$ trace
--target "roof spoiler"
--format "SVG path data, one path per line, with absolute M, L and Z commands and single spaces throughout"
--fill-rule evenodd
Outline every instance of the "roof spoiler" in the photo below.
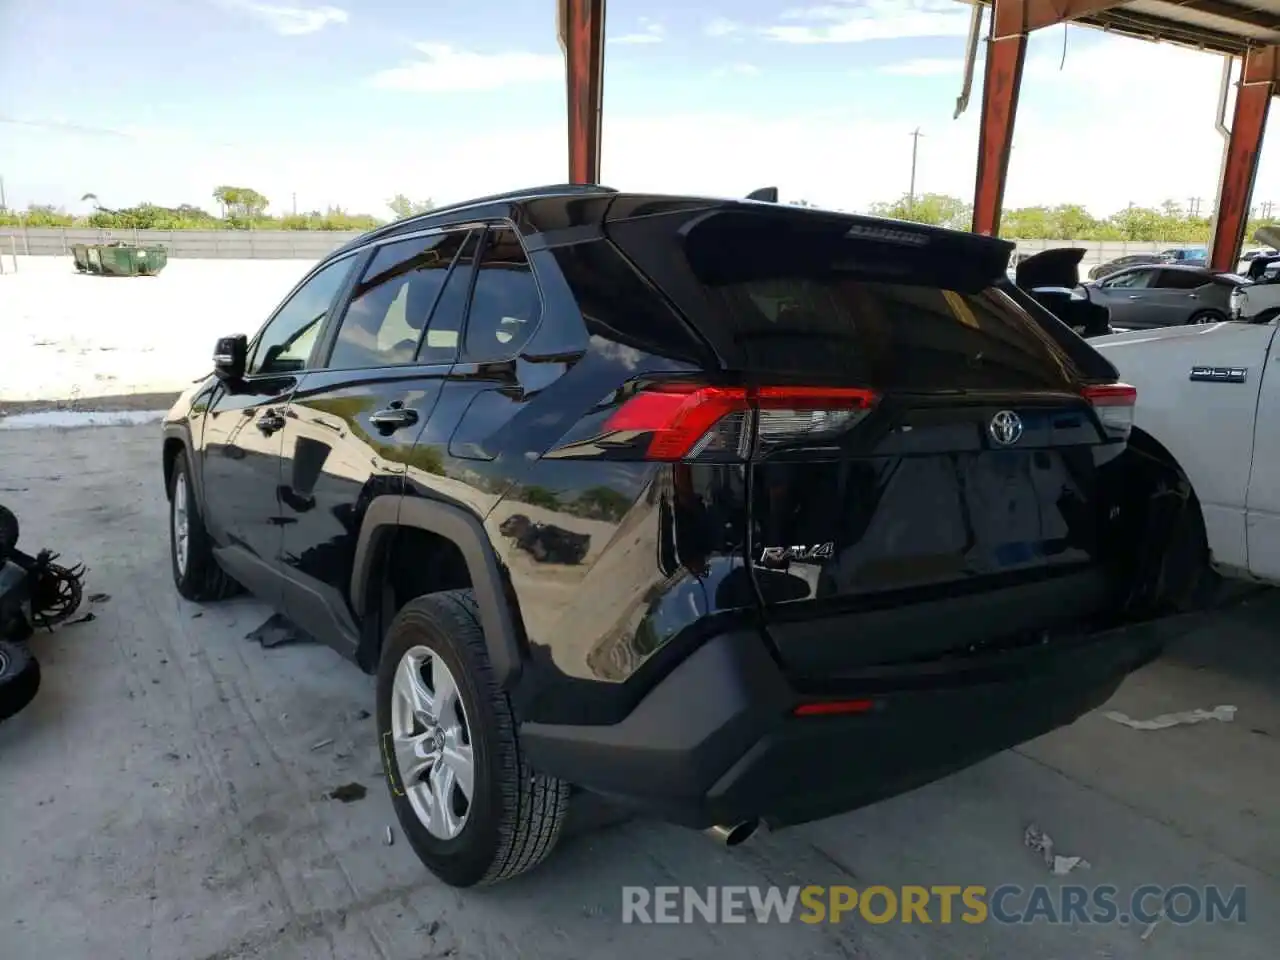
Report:
M 746 199 L 754 201 L 777 203 L 779 199 L 778 187 L 765 187 L 753 191 L 747 195 Z

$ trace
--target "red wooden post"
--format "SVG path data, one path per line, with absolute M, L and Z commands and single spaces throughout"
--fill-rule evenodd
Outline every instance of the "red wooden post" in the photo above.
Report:
M 599 183 L 600 176 L 603 78 L 606 0 L 560 0 L 559 15 L 559 37 L 566 59 L 569 165 L 569 181 L 573 183 Z

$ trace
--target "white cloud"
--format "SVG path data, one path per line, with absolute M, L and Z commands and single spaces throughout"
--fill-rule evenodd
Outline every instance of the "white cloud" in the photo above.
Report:
M 317 32 L 332 24 L 342 24 L 348 22 L 348 14 L 346 10 L 334 6 L 304 7 L 256 2 L 252 0 L 222 0 L 226 5 L 241 10 L 262 21 L 281 36 L 300 36 Z
M 740 23 L 724 18 L 714 18 L 704 28 L 704 32 L 708 37 L 719 38 L 733 36 L 741 33 L 744 28 Z
M 760 75 L 761 71 L 758 67 L 753 64 L 744 62 L 739 62 L 717 69 L 713 74 L 718 77 L 736 76 L 745 77 L 752 77 Z
M 810 21 L 813 25 L 780 24 L 761 28 L 761 33 L 774 41 L 797 44 L 856 43 L 879 40 L 966 35 L 971 14 L 967 6 L 951 0 L 850 0 L 850 2 L 832 3 L 784 11 L 780 18 L 785 21 Z
M 419 43 L 414 46 L 422 53 L 423 59 L 382 70 L 369 80 L 376 88 L 424 92 L 450 92 L 494 90 L 518 83 L 558 80 L 564 77 L 564 59 L 556 54 L 539 54 L 524 52 L 511 52 L 488 54 L 457 50 L 445 44 Z
M 425 131 L 412 124 L 355 136 L 317 131 L 303 143 L 289 138 L 216 146 L 226 130 L 175 130 L 166 135 L 103 136 L 75 129 L 24 127 L 5 141 L 5 171 L 10 203 L 51 202 L 73 206 L 85 190 L 95 190 L 107 205 L 124 206 L 144 199 L 159 203 L 205 203 L 214 184 L 246 182 L 273 199 L 273 209 L 284 209 L 295 190 L 302 210 L 339 203 L 348 209 L 382 212 L 386 198 L 401 192 L 446 203 L 503 189 L 564 180 L 567 164 L 559 57 L 489 56 L 446 49 L 425 50 L 426 60 L 392 76 L 388 85 L 420 89 L 459 89 L 459 77 L 503 78 L 504 83 L 543 77 L 553 120 L 535 124 L 496 102 L 475 133 L 467 128 Z M 970 108 L 957 122 L 950 119 L 961 74 L 918 81 L 937 88 L 887 106 L 855 94 L 869 85 L 837 68 L 828 83 L 847 85 L 849 107 L 842 110 L 798 107 L 786 115 L 754 108 L 745 91 L 734 110 L 700 112 L 687 101 L 652 102 L 629 111 L 606 109 L 603 138 L 603 180 L 621 189 L 741 196 L 763 184 L 778 184 L 783 197 L 854 210 L 903 194 L 908 186 L 912 128 L 921 127 L 917 189 L 969 198 L 974 188 L 982 76 L 979 64 Z M 1208 208 L 1216 189 L 1222 143 L 1213 128 L 1221 60 L 1213 55 L 1073 29 L 1061 71 L 1062 33 L 1054 31 L 1030 40 L 1006 198 L 1008 207 L 1083 201 L 1095 214 L 1109 214 L 1131 202 L 1147 205 L 1199 196 Z M 1280 132 L 1263 145 L 1255 202 L 1280 201 Z M 620 74 L 612 89 L 630 94 L 614 102 L 640 103 L 645 81 Z M 87 149 L 95 156 L 95 176 L 86 183 L 83 158 Z M 768 59 L 752 59 L 772 79 L 781 74 Z M 871 74 L 872 89 L 885 90 L 893 81 Z M 520 163 L 511 164 L 512 143 L 519 144 Z
M 963 73 L 964 61 L 959 58 L 919 58 L 889 64 L 879 69 L 879 73 L 896 76 L 928 77 L 954 75 L 958 77 Z
M 653 44 L 662 42 L 665 36 L 665 29 L 662 24 L 648 17 L 640 17 L 638 30 L 607 39 L 609 43 L 627 45 Z

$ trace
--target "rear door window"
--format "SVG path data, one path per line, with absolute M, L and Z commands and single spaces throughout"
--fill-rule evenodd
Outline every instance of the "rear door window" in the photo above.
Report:
M 1164 289 L 1179 290 L 1188 290 L 1195 289 L 1206 284 L 1208 280 L 1206 275 L 1191 271 L 1163 270 L 1159 274 L 1157 281 L 1153 286 Z
M 355 288 L 342 320 L 328 365 L 332 369 L 352 369 L 409 363 L 414 361 L 424 329 L 443 287 L 451 266 L 466 238 L 466 233 L 443 233 L 385 244 L 378 248 Z

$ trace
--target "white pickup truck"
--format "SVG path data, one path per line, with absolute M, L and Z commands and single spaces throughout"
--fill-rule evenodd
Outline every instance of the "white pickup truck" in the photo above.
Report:
M 1192 548 L 1221 574 L 1280 584 L 1280 346 L 1275 343 L 1280 320 L 1274 316 L 1260 322 L 1231 322 L 1127 332 L 1090 340 L 1118 369 L 1122 379 L 1138 388 L 1133 445 L 1146 456 L 1170 465 L 1191 486 Z

